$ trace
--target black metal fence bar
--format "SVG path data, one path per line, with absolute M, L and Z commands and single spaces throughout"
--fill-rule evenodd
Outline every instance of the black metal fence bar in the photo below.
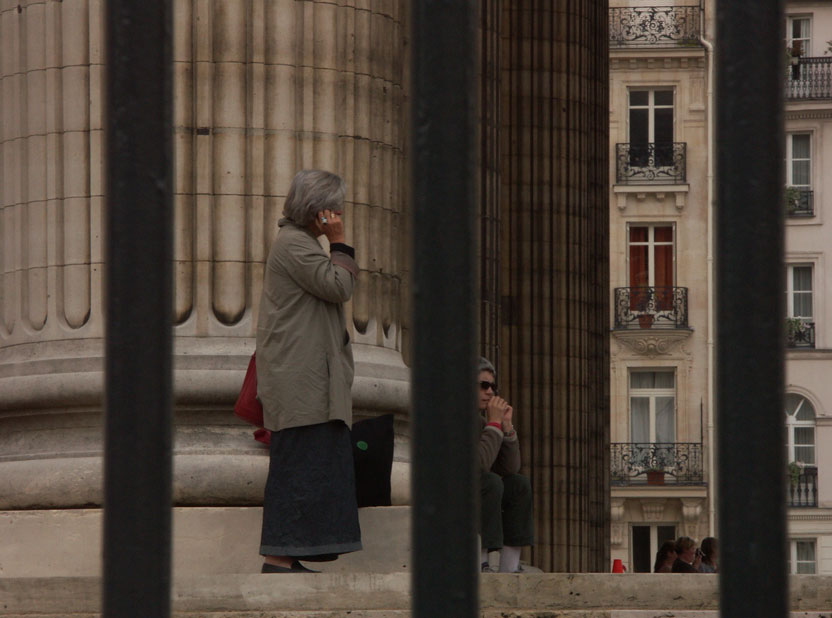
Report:
M 805 467 L 796 478 L 790 478 L 788 486 L 788 507 L 817 507 L 818 503 L 817 499 L 818 493 L 818 472 L 817 467 Z
M 103 615 L 115 618 L 170 616 L 171 548 L 171 411 L 172 211 L 172 20 L 169 0 L 148 3 L 141 0 L 111 0 L 105 3 L 107 52 L 106 121 L 107 202 L 106 251 L 106 399 L 103 582 Z
M 614 288 L 614 329 L 667 329 L 688 328 L 688 287 L 663 286 L 636 287 Z
M 721 538 L 720 615 L 740 618 L 785 617 L 788 612 L 785 482 L 771 482 L 782 478 L 785 467 L 783 408 L 784 374 L 783 358 L 784 222 L 782 181 L 784 142 L 782 74 L 784 69 L 782 36 L 783 4 L 782 0 L 761 0 L 754 2 L 717 2 L 716 112 L 717 144 L 716 270 L 717 386 L 719 533 Z M 737 436 L 754 448 L 737 448 Z M 766 154 L 759 157 L 748 157 L 749 152 Z
M 786 346 L 790 348 L 815 348 L 815 323 L 798 318 L 786 318 Z
M 657 143 L 616 143 L 616 184 L 678 184 L 686 182 L 686 143 L 681 142 Z
M 787 99 L 798 100 L 809 100 L 828 99 L 832 98 L 832 57 L 806 57 L 797 59 L 796 63 L 787 68 L 786 92 Z
M 412 2 L 412 44 L 413 244 L 413 517 L 413 615 L 424 618 L 472 618 L 478 615 L 478 552 L 475 526 L 478 498 L 474 451 L 476 431 L 475 399 L 476 267 L 474 236 L 476 183 L 475 164 L 475 68 L 476 3 L 471 0 L 450 3 L 434 0 Z
M 700 7 L 696 6 L 654 6 L 632 7 L 614 7 L 609 9 L 609 30 L 611 46 L 687 46 L 699 44 L 700 24 Z

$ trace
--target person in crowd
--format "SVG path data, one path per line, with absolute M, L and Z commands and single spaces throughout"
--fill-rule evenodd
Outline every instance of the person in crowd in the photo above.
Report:
M 673 540 L 669 540 L 664 542 L 657 553 L 653 571 L 655 573 L 671 573 L 673 564 L 677 558 L 676 547 L 676 542 Z
M 265 488 L 260 554 L 264 556 L 263 573 L 313 572 L 299 561 L 323 562 L 362 548 L 358 517 L 350 427 L 352 419 L 351 386 L 354 374 L 353 357 L 342 304 L 350 298 L 358 271 L 352 246 L 346 245 L 342 215 L 346 184 L 339 176 L 322 170 L 304 170 L 297 173 L 288 192 L 278 233 L 267 258 L 257 329 L 256 354 L 258 396 L 263 406 L 264 426 L 271 431 L 269 471 Z M 329 254 L 317 240 L 322 234 L 329 240 Z
M 697 547 L 695 541 L 689 537 L 683 536 L 676 540 L 676 548 L 677 557 L 673 563 L 671 571 L 674 573 L 699 573 L 698 569 L 701 559 L 701 553 L 697 551 Z
M 497 395 L 496 372 L 494 367 L 486 358 L 481 358 L 478 366 L 480 427 L 479 457 L 481 470 L 481 562 L 483 572 L 492 572 L 487 556 L 490 551 L 500 550 L 499 572 L 521 572 L 520 557 L 522 547 L 533 544 L 533 521 L 531 484 L 528 478 L 518 473 L 521 465 L 518 437 L 513 424 L 513 408 L 506 400 Z
M 700 573 L 718 573 L 719 548 L 717 539 L 713 537 L 707 537 L 702 542 L 700 547 L 702 555 L 701 563 L 698 568 Z

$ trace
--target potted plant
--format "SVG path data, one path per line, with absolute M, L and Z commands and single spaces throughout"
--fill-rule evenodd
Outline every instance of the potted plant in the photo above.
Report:
M 639 325 L 641 329 L 651 329 L 654 319 L 654 315 L 651 313 L 643 313 L 638 315 L 638 319 Z
M 788 464 L 788 471 L 790 483 L 793 488 L 799 484 L 800 477 L 803 472 L 804 464 L 801 462 L 793 461 Z
M 647 477 L 647 485 L 664 485 L 665 477 L 665 470 L 655 467 L 651 467 L 646 471 Z
M 792 215 L 800 208 L 800 191 L 795 187 L 788 186 L 785 190 L 785 198 L 787 214 Z
M 804 322 L 800 318 L 788 317 L 785 322 L 786 336 L 787 345 L 794 345 L 795 343 L 803 338 L 803 332 L 805 328 Z

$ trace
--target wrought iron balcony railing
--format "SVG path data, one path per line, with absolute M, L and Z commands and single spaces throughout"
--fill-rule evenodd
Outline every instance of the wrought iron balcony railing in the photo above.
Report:
M 688 327 L 688 289 L 684 287 L 661 286 L 651 287 L 633 287 L 615 288 L 614 329 L 672 329 Z
M 686 142 L 660 142 L 656 143 L 616 143 L 616 183 L 621 184 L 649 184 L 653 183 L 674 184 L 680 184 L 686 182 Z
M 813 191 L 806 189 L 795 187 L 786 187 L 785 195 L 787 215 L 791 217 L 810 217 L 814 216 L 813 201 Z
M 611 443 L 611 484 L 621 486 L 643 484 L 661 484 L 696 485 L 704 483 L 703 470 L 702 443 Z
M 786 318 L 786 346 L 790 348 L 815 348 L 815 323 L 804 320 L 800 318 Z
M 611 46 L 691 46 L 699 44 L 700 24 L 700 10 L 698 6 L 646 6 L 642 7 L 618 7 L 609 9 L 609 33 Z
M 817 467 L 804 467 L 797 479 L 789 479 L 788 490 L 788 507 L 816 507 L 818 504 L 817 500 L 818 490 L 818 472 Z
M 788 67 L 786 82 L 786 99 L 791 100 L 809 100 L 828 99 L 832 98 L 832 57 L 800 57 L 796 64 Z

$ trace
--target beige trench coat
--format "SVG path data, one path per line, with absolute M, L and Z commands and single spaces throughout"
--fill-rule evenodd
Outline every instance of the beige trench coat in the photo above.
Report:
M 351 297 L 357 268 L 355 261 L 347 254 L 334 249 L 329 256 L 311 233 L 286 219 L 279 221 L 280 230 L 269 254 L 265 270 L 256 341 L 258 396 L 263 406 L 265 427 L 273 431 L 340 420 L 351 426 L 352 412 L 351 387 L 354 375 L 353 357 L 345 322 L 343 303 Z

